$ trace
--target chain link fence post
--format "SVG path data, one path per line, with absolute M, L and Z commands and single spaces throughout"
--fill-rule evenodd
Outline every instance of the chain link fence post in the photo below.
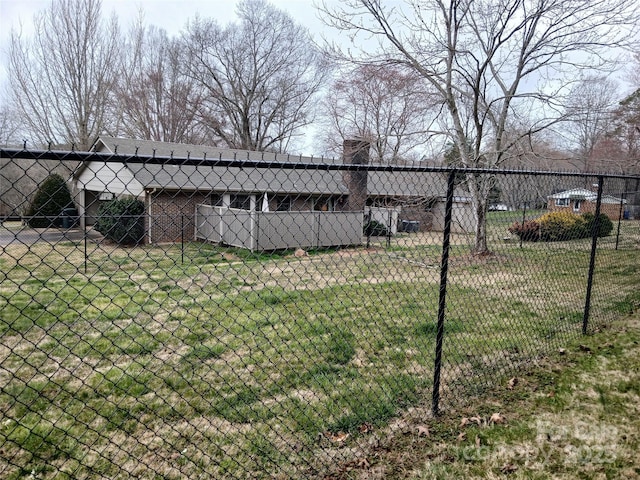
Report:
M 597 196 L 595 210 L 595 217 L 593 221 L 591 232 L 591 246 L 589 266 L 587 282 L 586 294 L 582 328 L 582 334 L 586 335 L 588 331 L 588 326 L 591 303 L 591 298 L 597 250 L 597 244 L 600 227 L 600 215 L 603 191 L 604 177 L 600 176 L 598 178 L 598 183 Z
M 446 311 L 446 297 L 450 242 L 453 204 L 456 171 L 454 168 L 448 175 L 443 238 L 440 274 L 439 295 L 436 340 L 434 367 L 434 376 L 432 398 L 432 414 L 437 417 L 440 412 L 440 392 L 442 357 L 442 352 L 444 336 L 444 326 Z

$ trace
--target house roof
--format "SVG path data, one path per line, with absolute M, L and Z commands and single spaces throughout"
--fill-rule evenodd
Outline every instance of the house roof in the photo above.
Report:
M 186 190 L 206 190 L 243 192 L 254 193 L 265 192 L 319 194 L 347 194 L 348 190 L 343 182 L 341 171 L 301 170 L 265 168 L 214 167 L 181 165 L 128 164 L 128 167 L 132 172 L 136 180 L 147 188 Z
M 241 150 L 202 145 L 175 143 L 100 136 L 93 144 L 91 151 L 119 154 L 149 156 L 184 158 L 190 157 L 196 159 L 205 158 L 209 159 L 242 160 L 290 163 L 321 164 L 337 164 L 342 163 L 340 159 L 285 154 L 281 153 Z
M 216 190 L 244 192 L 270 192 L 296 194 L 318 194 L 325 195 L 348 194 L 349 190 L 345 184 L 342 170 L 276 168 L 236 167 L 126 163 L 126 169 L 143 189 L 194 190 Z M 272 163 L 341 164 L 343 160 L 337 160 L 272 153 L 225 149 L 214 147 L 107 137 L 99 137 L 91 150 L 115 154 L 184 158 L 205 158 L 209 159 L 263 161 Z M 446 176 L 437 173 L 413 172 L 369 171 L 368 176 L 368 194 L 374 196 L 403 196 L 440 197 L 446 192 Z M 99 174 L 94 172 L 113 172 L 117 169 L 88 169 L 85 165 L 73 174 L 76 179 L 84 177 L 83 184 Z
M 549 196 L 546 198 L 553 199 L 562 199 L 583 200 L 593 202 L 597 201 L 597 193 L 587 189 L 581 188 L 575 188 L 556 193 Z M 601 202 L 605 204 L 618 204 L 622 201 L 623 205 L 627 203 L 627 201 L 610 195 L 602 195 Z
M 144 189 L 195 190 L 217 190 L 256 193 L 265 191 L 283 193 L 331 195 L 348 193 L 340 171 L 327 171 L 307 169 L 247 168 L 219 166 L 171 165 L 161 164 L 128 163 L 126 167 L 132 174 L 135 180 L 142 185 Z M 255 162 L 320 164 L 329 161 L 325 159 L 284 154 L 228 149 L 208 146 L 108 137 L 102 135 L 94 144 L 92 151 L 116 154 L 184 158 L 198 158 L 230 160 L 246 160 Z M 75 178 L 81 175 L 78 171 Z
M 597 197 L 596 193 L 590 190 L 582 188 L 575 188 L 559 192 L 549 196 L 548 198 L 555 199 L 563 199 L 567 198 L 578 199 L 588 199 Z

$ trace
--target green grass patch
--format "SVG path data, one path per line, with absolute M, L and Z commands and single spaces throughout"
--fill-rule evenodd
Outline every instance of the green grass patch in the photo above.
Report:
M 203 344 L 203 345 L 194 346 L 189 352 L 188 354 L 183 357 L 183 361 L 204 361 L 218 358 L 226 351 L 226 347 L 220 344 L 210 345 Z
M 118 248 L 101 245 L 92 246 L 85 274 L 83 246 L 65 242 L 41 251 L 11 250 L 3 258 L 5 276 L 0 287 L 0 336 L 4 348 L 0 372 L 6 382 L 0 395 L 0 407 L 6 421 L 0 427 L 0 438 L 11 439 L 4 454 L 18 465 L 7 476 L 40 471 L 44 478 L 57 478 L 56 465 L 74 461 L 77 476 L 120 477 L 128 456 L 145 459 L 152 447 L 158 464 L 139 475 L 217 478 L 245 474 L 258 477 L 267 469 L 277 470 L 317 464 L 319 434 L 350 432 L 346 448 L 358 449 L 363 424 L 383 430 L 390 420 L 429 401 L 432 378 L 439 296 L 439 244 L 412 244 L 409 235 L 389 249 L 319 250 L 300 260 L 290 252 L 254 253 L 194 243 L 178 246 Z M 469 395 L 489 390 L 510 367 L 533 359 L 579 334 L 590 249 L 571 246 L 501 244 L 497 256 L 473 258 L 463 237 L 452 249 L 443 345 L 445 395 Z M 639 305 L 636 255 L 611 249 L 597 266 L 592 317 L 597 321 L 613 313 L 633 311 Z M 609 389 L 599 389 L 600 406 L 616 412 L 618 401 Z M 615 382 L 615 393 L 637 393 L 637 380 L 630 378 Z M 105 453 L 98 459 L 90 459 L 83 442 Z M 495 232 L 504 221 L 494 218 Z
M 637 408 L 639 358 L 638 309 L 633 316 L 617 320 L 597 335 L 576 338 L 566 343 L 562 355 L 558 352 L 520 371 L 516 386 L 509 386 L 507 381 L 495 383 L 489 394 L 478 398 L 458 411 L 446 412 L 437 419 L 411 418 L 412 424 L 429 428 L 430 436 L 421 436 L 415 427 L 411 434 L 389 436 L 376 451 L 375 464 L 377 474 L 390 479 L 406 478 L 405 472 L 410 469 L 415 479 L 450 478 L 533 478 L 633 478 L 638 475 L 637 458 L 639 440 L 635 433 L 638 429 Z M 500 421 L 490 421 L 495 414 Z

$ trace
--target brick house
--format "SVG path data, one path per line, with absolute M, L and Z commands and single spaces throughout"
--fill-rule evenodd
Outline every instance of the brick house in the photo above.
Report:
M 213 147 L 106 137 L 102 135 L 94 144 L 92 151 L 127 156 L 142 156 L 261 161 L 270 162 L 270 168 L 212 166 L 208 165 L 172 165 L 130 162 L 117 163 L 92 160 L 84 163 L 74 173 L 70 181 L 83 228 L 95 222 L 99 205 L 116 197 L 133 196 L 145 202 L 147 243 L 162 243 L 193 239 L 195 227 L 194 217 L 197 204 L 205 204 L 252 211 L 364 211 L 367 204 L 384 205 L 400 208 L 400 221 L 406 219 L 419 221 L 421 231 L 443 223 L 433 216 L 444 215 L 444 208 L 437 208 L 446 193 L 446 178 L 440 174 L 407 172 L 375 171 L 348 171 L 320 169 L 292 169 L 278 168 L 277 163 L 327 164 L 368 164 L 368 144 L 357 140 L 345 142 L 345 151 L 342 159 L 331 160 L 282 154 L 225 149 Z M 468 207 L 465 200 L 459 200 L 456 207 L 461 211 Z
M 576 188 L 556 193 L 547 197 L 547 207 L 549 211 L 570 211 L 577 214 L 590 213 L 595 213 L 596 207 L 597 193 L 587 189 L 581 188 Z M 623 209 L 626 204 L 626 200 L 609 195 L 603 195 L 601 201 L 601 213 L 605 214 L 613 221 L 619 221 Z

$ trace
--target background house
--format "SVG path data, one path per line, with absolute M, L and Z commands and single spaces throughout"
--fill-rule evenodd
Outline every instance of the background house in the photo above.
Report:
M 95 221 L 99 205 L 116 197 L 133 196 L 145 202 L 147 241 L 155 243 L 194 239 L 196 205 L 202 204 L 249 211 L 364 211 L 366 205 L 384 208 L 392 207 L 397 213 L 393 221 L 411 220 L 419 222 L 420 230 L 441 229 L 444 208 L 440 207 L 446 191 L 446 178 L 438 173 L 378 171 L 347 171 L 320 169 L 298 169 L 278 168 L 276 164 L 298 162 L 304 164 L 368 163 L 368 154 L 363 149 L 364 142 L 346 143 L 343 159 L 333 160 L 273 153 L 223 149 L 212 147 L 107 137 L 99 137 L 93 147 L 93 151 L 113 154 L 185 158 L 263 161 L 271 163 L 269 168 L 154 164 L 146 163 L 115 163 L 99 161 L 84 162 L 74 173 L 71 181 L 82 226 L 91 226 Z M 466 199 L 459 197 L 455 207 L 459 218 L 470 218 Z M 474 226 L 458 221 L 457 231 L 470 231 Z
M 438 173 L 371 171 L 368 177 L 368 206 L 397 210 L 398 227 L 402 231 L 402 225 L 408 222 L 418 222 L 417 226 L 420 231 L 442 231 L 444 227 L 445 203 L 447 187 L 447 176 Z M 471 200 L 468 194 L 458 187 L 455 192 L 454 201 L 452 209 L 452 231 L 456 233 L 473 232 L 475 229 L 474 218 L 470 208 Z M 380 216 L 385 217 L 383 212 Z
M 597 192 L 582 188 L 575 188 L 556 193 L 547 197 L 547 207 L 549 211 L 570 211 L 577 214 L 588 213 L 595 213 L 596 208 Z M 609 195 L 603 195 L 601 201 L 601 213 L 605 214 L 613 221 L 618 221 L 621 215 L 621 211 L 624 212 L 624 207 L 627 203 L 626 200 Z

